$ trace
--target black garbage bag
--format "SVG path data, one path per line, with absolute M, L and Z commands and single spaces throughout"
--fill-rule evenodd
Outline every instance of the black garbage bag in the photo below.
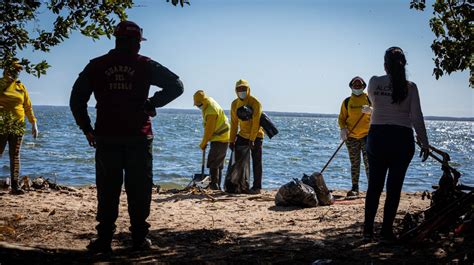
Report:
M 277 134 L 278 134 L 279 131 L 271 120 L 266 113 L 262 112 L 260 119 L 260 126 L 262 127 L 266 134 L 270 139 Z
M 318 172 L 316 172 L 309 176 L 305 174 L 302 178 L 302 182 L 309 186 L 313 188 L 315 192 L 320 205 L 323 206 L 331 205 L 334 203 L 334 199 L 332 195 L 326 185 L 323 176 Z
M 316 207 L 318 204 L 318 200 L 316 195 L 313 189 L 298 179 L 295 178 L 294 180 L 280 187 L 275 197 L 275 204 L 278 206 L 293 206 L 312 207 Z
M 234 150 L 231 154 L 230 160 L 226 174 L 224 184 L 224 190 L 229 193 L 247 193 L 249 190 L 250 166 L 250 146 L 235 146 Z M 238 152 L 243 154 L 240 159 L 236 162 L 234 152 Z
M 262 127 L 266 134 L 270 139 L 274 136 L 279 133 L 279 132 L 275 125 L 271 120 L 269 116 L 266 113 L 262 112 L 259 122 L 260 122 L 260 126 Z M 253 111 L 253 110 L 250 106 L 246 105 L 244 105 L 237 109 L 237 114 L 238 118 L 244 121 L 248 121 L 248 120 L 252 119 Z
M 253 111 L 253 110 L 250 106 L 246 105 L 244 105 L 237 109 L 236 113 L 239 119 L 244 120 L 242 121 L 247 121 L 251 119 L 252 119 Z

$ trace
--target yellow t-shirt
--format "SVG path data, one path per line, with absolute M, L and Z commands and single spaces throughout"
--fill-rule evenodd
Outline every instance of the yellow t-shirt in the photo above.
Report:
M 370 124 L 370 114 L 362 114 L 362 109 L 363 105 L 370 105 L 369 100 L 367 94 L 364 93 L 358 96 L 352 94 L 348 102 L 347 109 L 344 101 L 342 103 L 338 120 L 339 125 L 340 129 L 347 128 L 350 133 L 349 133 L 348 137 L 359 139 L 367 136 Z M 362 115 L 364 115 L 355 128 L 354 126 Z

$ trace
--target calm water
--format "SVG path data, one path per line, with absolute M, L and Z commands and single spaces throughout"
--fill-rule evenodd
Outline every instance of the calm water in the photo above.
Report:
M 63 184 L 81 185 L 94 183 L 94 149 L 89 147 L 84 136 L 75 124 L 68 107 L 59 107 L 37 106 L 35 110 L 39 123 L 40 137 L 34 141 L 29 133 L 24 140 L 21 156 L 22 166 L 20 175 L 43 176 Z M 271 140 L 267 138 L 264 141 L 264 188 L 276 188 L 294 178 L 300 178 L 302 174 L 320 171 L 340 143 L 336 117 L 300 117 L 280 115 L 271 115 L 281 133 Z M 201 115 L 196 111 L 184 111 L 164 110 L 153 119 L 153 127 L 155 136 L 154 145 L 154 183 L 170 182 L 187 185 L 193 173 L 199 173 L 202 153 L 198 147 L 202 133 Z M 452 159 L 452 165 L 464 174 L 461 179 L 464 184 L 474 185 L 474 173 L 473 156 L 474 142 L 473 135 L 474 123 L 461 121 L 426 121 L 431 144 L 442 150 L 448 151 Z M 427 162 L 421 163 L 419 158 L 415 156 L 408 171 L 404 186 L 404 191 L 413 191 L 430 189 L 432 184 L 436 184 L 441 174 L 439 163 L 430 158 Z M 323 174 L 330 189 L 349 189 L 351 185 L 349 163 L 347 150 L 344 146 Z M 9 175 L 8 152 L 0 160 L 0 177 L 4 178 Z M 361 169 L 361 189 L 366 190 L 366 175 Z M 231 155 L 228 151 L 227 158 Z

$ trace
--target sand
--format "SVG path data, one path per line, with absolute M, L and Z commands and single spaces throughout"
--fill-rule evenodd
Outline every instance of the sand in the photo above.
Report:
M 92 187 L 83 187 L 68 191 L 44 190 L 30 191 L 23 195 L 10 195 L 6 190 L 0 193 L 0 264 L 46 263 L 137 262 L 156 264 L 181 263 L 206 264 L 310 264 L 317 260 L 329 259 L 334 264 L 359 264 L 446 263 L 466 258 L 465 242 L 456 242 L 457 238 L 451 237 L 443 243 L 430 241 L 416 246 L 404 245 L 387 246 L 376 242 L 367 243 L 360 239 L 364 212 L 364 193 L 358 200 L 337 200 L 335 205 L 310 208 L 288 207 L 276 207 L 274 201 L 276 190 L 266 191 L 258 195 L 232 195 L 221 192 L 193 193 L 189 192 L 175 193 L 158 193 L 154 189 L 149 220 L 151 227 L 150 238 L 153 242 L 153 249 L 143 252 L 132 251 L 125 191 L 122 193 L 116 234 L 113 241 L 113 255 L 91 255 L 85 250 L 89 240 L 95 236 L 96 189 Z M 396 221 L 397 225 L 406 213 L 414 213 L 429 207 L 429 201 L 421 199 L 421 193 L 403 193 Z M 339 198 L 347 191 L 337 191 L 333 193 Z M 382 213 L 380 209 L 376 221 L 381 222 Z

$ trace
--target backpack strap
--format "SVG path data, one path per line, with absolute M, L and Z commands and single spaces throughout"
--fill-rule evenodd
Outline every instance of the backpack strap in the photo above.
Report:
M 344 104 L 347 112 L 348 109 L 348 106 L 350 98 L 351 97 L 347 97 L 344 101 Z
M 349 101 L 351 97 L 347 97 L 344 101 L 344 104 L 347 111 L 348 109 L 348 107 Z M 366 93 L 366 97 L 368 101 L 369 105 L 370 106 L 371 106 L 371 102 L 367 94 Z

